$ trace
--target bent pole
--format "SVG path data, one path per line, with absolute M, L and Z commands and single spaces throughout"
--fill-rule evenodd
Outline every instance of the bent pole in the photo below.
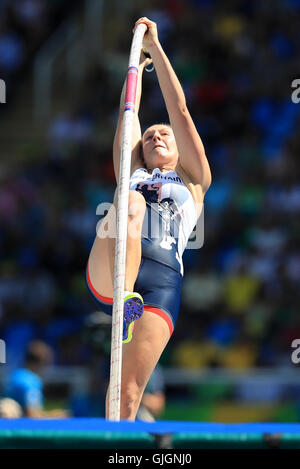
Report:
M 127 231 L 129 188 L 133 124 L 135 109 L 136 93 L 138 73 L 138 69 L 143 38 L 148 26 L 144 24 L 139 24 L 136 29 L 133 38 L 131 46 L 127 76 L 122 133 L 122 139 L 118 188 L 117 228 L 116 239 L 114 271 L 114 285 L 113 302 L 112 325 L 111 348 L 110 378 L 109 393 L 109 421 L 120 421 L 121 383 L 122 351 L 123 319 L 126 251 Z

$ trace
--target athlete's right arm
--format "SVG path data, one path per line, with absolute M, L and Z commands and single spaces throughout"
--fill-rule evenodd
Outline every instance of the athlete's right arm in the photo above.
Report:
M 141 147 L 141 128 L 138 115 L 142 90 L 142 76 L 144 67 L 150 63 L 151 59 L 146 59 L 143 53 L 141 53 L 141 58 L 139 66 L 136 96 L 136 100 L 134 120 L 133 125 L 132 146 L 131 167 L 130 174 L 132 174 L 137 168 L 145 166 L 142 156 Z M 118 120 L 113 145 L 113 161 L 116 180 L 118 184 L 119 177 L 120 157 L 121 151 L 122 131 L 125 99 L 126 83 L 125 79 L 121 95 Z

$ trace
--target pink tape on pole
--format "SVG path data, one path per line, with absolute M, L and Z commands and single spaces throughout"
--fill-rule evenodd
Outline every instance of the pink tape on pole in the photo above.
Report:
M 134 111 L 135 105 L 135 101 L 137 84 L 138 74 L 138 70 L 137 68 L 132 66 L 128 68 L 127 82 L 125 98 L 125 107 L 124 111 L 130 110 Z

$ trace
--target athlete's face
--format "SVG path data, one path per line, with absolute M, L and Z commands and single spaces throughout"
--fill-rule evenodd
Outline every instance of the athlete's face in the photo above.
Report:
M 178 159 L 178 151 L 173 131 L 171 127 L 162 124 L 158 124 L 150 127 L 146 130 L 142 138 L 143 154 L 145 163 L 148 169 L 158 167 L 169 167 L 174 166 L 175 169 Z

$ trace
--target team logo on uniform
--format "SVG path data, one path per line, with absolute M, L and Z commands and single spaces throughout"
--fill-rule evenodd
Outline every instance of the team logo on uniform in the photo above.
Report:
M 138 183 L 136 189 L 136 191 L 140 192 L 148 203 L 157 203 L 161 201 L 162 182 L 157 182 L 159 183 Z

